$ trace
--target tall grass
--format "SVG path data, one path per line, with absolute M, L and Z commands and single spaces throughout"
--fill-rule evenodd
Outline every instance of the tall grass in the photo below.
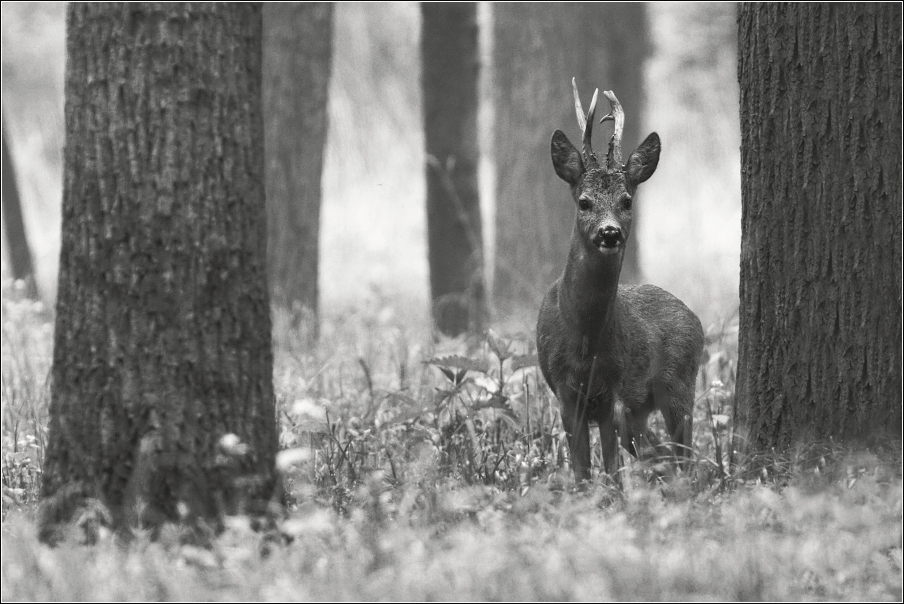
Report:
M 301 349 L 287 317 L 275 317 L 276 379 L 282 451 L 278 460 L 290 505 L 265 524 L 242 516 L 226 518 L 226 530 L 202 549 L 184 538 L 178 525 L 167 526 L 155 542 L 138 528 L 128 540 L 78 517 L 60 547 L 39 545 L 33 520 L 45 436 L 50 337 L 46 310 L 22 299 L 8 282 L 3 290 L 3 512 L 1 576 L 3 600 L 210 599 L 849 599 L 900 600 L 902 585 L 902 489 L 900 448 L 857 452 L 829 445 L 810 445 L 791 452 L 745 457 L 743 443 L 732 435 L 732 345 L 711 343 L 710 362 L 702 369 L 695 414 L 695 462 L 685 475 L 663 464 L 642 464 L 624 454 L 623 486 L 618 489 L 598 475 L 599 457 L 594 455 L 594 480 L 584 488 L 573 484 L 557 409 L 533 364 L 531 341 L 490 337 L 434 343 L 427 328 L 397 314 L 386 300 L 352 314 L 327 317 L 320 347 Z M 83 546 L 87 528 L 98 542 Z
M 477 488 L 455 491 L 440 489 L 423 521 L 395 514 L 414 494 L 376 493 L 362 488 L 355 498 L 369 502 L 346 515 L 322 509 L 283 524 L 289 544 L 250 530 L 246 523 L 235 521 L 209 551 L 179 544 L 175 538 L 154 543 L 140 537 L 125 547 L 108 537 L 91 549 L 68 543 L 52 551 L 35 544 L 32 527 L 20 522 L 7 527 L 3 534 L 2 587 L 4 601 L 29 599 L 156 600 L 266 599 L 281 600 L 385 599 L 390 600 L 552 599 L 559 600 L 782 600 L 819 599 L 900 601 L 900 531 L 890 530 L 900 516 L 900 488 L 869 476 L 853 488 L 834 487 L 817 496 L 795 487 L 778 492 L 763 486 L 727 496 L 715 503 L 673 502 L 652 489 L 636 489 L 616 505 L 600 509 L 598 494 L 576 495 L 539 487 L 523 498 Z
M 42 303 L 26 298 L 24 284 L 7 280 L 3 282 L 1 299 L 2 323 L 0 334 L 3 352 L 0 362 L 0 415 L 2 419 L 2 440 L 3 464 L 0 468 L 2 475 L 4 516 L 8 504 L 34 505 L 38 500 L 44 449 L 46 445 L 48 418 L 48 378 L 52 351 L 52 325 L 49 314 Z

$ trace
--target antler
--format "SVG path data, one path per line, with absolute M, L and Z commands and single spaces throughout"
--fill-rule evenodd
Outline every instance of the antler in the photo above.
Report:
M 594 166 L 598 165 L 596 157 L 592 150 L 591 136 L 592 132 L 594 116 L 598 97 L 598 89 L 595 89 L 588 112 L 585 117 L 576 84 L 575 77 L 572 82 L 577 120 L 582 132 L 582 143 L 583 141 L 582 153 L 585 166 L 589 169 Z
M 611 112 L 601 118 L 600 123 L 607 121 L 614 121 L 614 131 L 610 141 L 607 156 L 607 171 L 623 170 L 621 143 L 625 117 L 624 112 L 620 103 L 612 91 L 604 91 L 604 96 L 610 101 Z

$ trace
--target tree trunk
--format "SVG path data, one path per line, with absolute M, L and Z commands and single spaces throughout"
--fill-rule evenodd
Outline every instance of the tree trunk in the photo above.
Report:
M 563 269 L 575 218 L 575 209 L 567 189 L 553 173 L 550 156 L 550 138 L 555 128 L 563 129 L 574 140 L 581 139 L 572 100 L 571 79 L 575 77 L 585 109 L 595 88 L 614 91 L 627 115 L 623 137 L 626 154 L 632 152 L 647 133 L 643 128 L 643 67 L 648 51 L 646 11 L 643 4 L 502 3 L 494 5 L 495 154 L 497 175 L 495 300 L 504 307 L 537 307 L 542 296 Z M 643 201 L 634 204 L 634 222 L 621 273 L 623 284 L 640 280 L 637 239 L 639 216 L 643 211 Z M 596 126 L 598 149 L 606 149 L 612 126 Z M 609 109 L 600 94 L 602 115 Z
M 97 497 L 109 507 L 116 525 L 156 525 L 167 520 L 215 519 L 246 505 L 260 504 L 273 491 L 276 438 L 269 306 L 265 262 L 266 250 L 261 102 L 261 7 L 247 4 L 75 4 L 69 4 L 66 77 L 63 227 L 52 374 L 49 438 L 42 491 L 50 498 L 42 522 L 44 539 L 54 539 L 54 524 L 66 517 L 81 496 Z
M 333 8 L 331 3 L 271 3 L 264 7 L 264 105 L 268 226 L 268 266 L 271 297 L 275 305 L 294 311 L 309 313 L 315 329 L 318 306 L 318 276 L 321 181 L 327 132 L 327 100 L 331 66 Z
M 476 3 L 422 3 L 422 35 L 421 39 L 427 193 L 427 221 L 431 293 L 434 320 L 438 330 L 448 335 L 481 330 L 486 318 L 482 232 L 478 186 L 478 144 L 477 121 L 479 59 Z
M 812 438 L 862 440 L 885 435 L 900 438 L 902 414 L 901 377 L 902 164 L 901 7 L 897 4 L 744 4 L 739 15 L 739 67 L 742 144 L 742 230 L 738 399 L 740 420 L 751 430 L 752 443 L 761 447 L 782 446 Z
M 38 297 L 32 257 L 24 224 L 21 202 L 18 189 L 15 169 L 8 143 L 8 139 L 4 116 L 2 122 L 2 207 L 6 238 L 13 278 L 17 280 L 22 280 L 26 284 L 25 295 L 30 298 L 34 299 Z

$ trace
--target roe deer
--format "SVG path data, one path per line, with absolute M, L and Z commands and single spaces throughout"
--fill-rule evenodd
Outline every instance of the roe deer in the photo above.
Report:
M 614 121 L 614 133 L 610 142 L 605 166 L 600 166 L 590 144 L 598 89 L 585 118 L 575 83 L 572 79 L 575 105 L 584 145 L 580 153 L 560 129 L 554 132 L 551 143 L 552 162 L 557 175 L 570 185 L 577 212 L 564 272 L 544 296 L 537 327 L 538 356 L 543 375 L 559 400 L 576 478 L 585 481 L 591 477 L 589 421 L 595 420 L 599 427 L 605 472 L 617 479 L 618 440 L 634 457 L 647 458 L 663 447 L 653 432 L 647 428 L 647 418 L 654 409 L 662 413 L 678 458 L 688 457 L 692 441 L 692 420 L 696 375 L 703 351 L 704 337 L 700 320 L 687 306 L 671 294 L 653 285 L 618 286 L 618 280 L 632 219 L 631 204 L 636 188 L 654 173 L 660 156 L 660 139 L 652 132 L 622 164 L 621 142 L 625 113 L 612 91 L 604 92 L 613 110 L 600 121 Z

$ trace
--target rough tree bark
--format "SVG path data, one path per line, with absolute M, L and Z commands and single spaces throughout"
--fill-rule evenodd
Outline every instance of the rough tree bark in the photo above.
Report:
M 739 419 L 749 427 L 755 446 L 783 446 L 809 438 L 864 439 L 885 435 L 900 437 L 902 414 L 901 382 L 902 158 L 901 5 L 895 4 L 743 4 L 739 16 L 739 69 L 742 140 L 742 231 L 738 384 Z
M 14 165 L 9 147 L 5 119 L 3 115 L 2 127 L 2 208 L 6 239 L 13 279 L 22 280 L 26 284 L 25 295 L 30 298 L 38 298 L 38 293 L 35 278 L 32 256 L 25 229 L 21 204 Z
M 448 335 L 481 330 L 486 318 L 482 232 L 477 174 L 479 161 L 477 123 L 479 58 L 476 3 L 422 3 L 422 28 L 421 39 L 427 193 L 427 221 L 431 295 L 435 323 L 438 330 Z
M 51 389 L 49 441 L 44 469 L 43 494 L 49 498 L 42 521 L 44 539 L 54 540 L 54 529 L 84 497 L 99 498 L 112 513 L 115 525 L 157 525 L 166 520 L 215 519 L 242 506 L 263 503 L 274 487 L 273 467 L 277 444 L 272 376 L 271 329 L 265 267 L 266 252 L 261 101 L 261 7 L 247 4 L 72 4 L 68 6 L 67 29 L 63 227 Z
M 264 106 L 268 227 L 268 267 L 271 298 L 274 304 L 298 313 L 303 309 L 313 318 L 315 334 L 318 304 L 319 224 L 320 220 L 321 182 L 327 132 L 327 99 L 331 69 L 333 3 L 271 3 L 264 7 Z
M 643 139 L 643 66 L 649 51 L 646 10 L 643 4 L 610 4 L 516 3 L 493 5 L 494 37 L 495 154 L 497 178 L 496 214 L 496 253 L 494 299 L 503 308 L 527 305 L 534 309 L 549 286 L 563 270 L 576 211 L 567 191 L 552 170 L 549 147 L 552 133 L 558 127 L 569 133 L 578 133 L 570 79 L 575 76 L 585 108 L 595 88 L 614 91 L 628 114 L 624 131 L 625 148 L 634 149 Z M 643 211 L 643 201 L 634 204 L 634 225 L 620 276 L 623 283 L 637 282 L 641 278 L 638 259 L 638 220 Z M 612 126 L 597 126 L 597 148 L 605 149 Z M 662 141 L 666 153 L 669 141 Z

